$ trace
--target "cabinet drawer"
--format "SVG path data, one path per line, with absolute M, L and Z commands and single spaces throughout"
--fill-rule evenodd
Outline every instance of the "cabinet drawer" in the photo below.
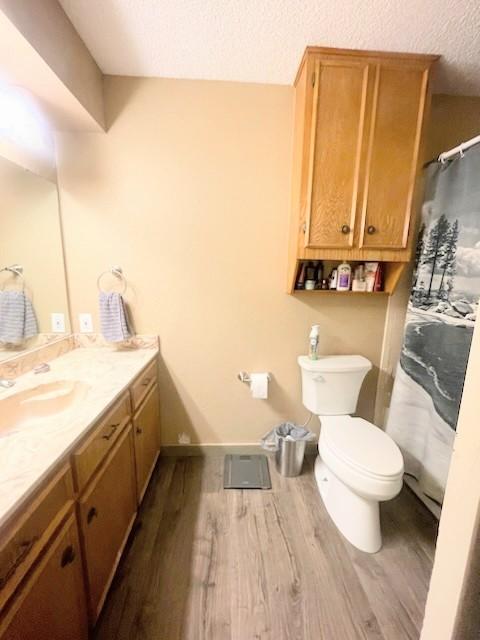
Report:
M 79 501 L 79 515 L 86 573 L 88 585 L 88 596 L 90 619 L 92 626 L 97 620 L 134 519 L 136 511 L 136 503 L 132 428 L 130 424 L 119 437 L 115 446 L 102 467 L 100 472 Z
M 0 623 L 0 636 L 2 640 L 78 640 L 87 640 L 88 632 L 86 605 L 77 527 L 73 513 L 57 535 L 37 566 L 22 586 L 12 606 Z
M 47 484 L 22 510 L 22 515 L 15 517 L 15 521 L 0 536 L 0 610 L 11 596 L 15 589 L 46 545 L 73 505 L 73 484 L 70 466 L 66 464 Z
M 154 386 L 148 393 L 146 398 L 141 407 L 134 417 L 134 435 L 138 502 L 140 503 L 145 492 L 158 455 L 160 437 L 158 384 Z
M 157 363 L 155 360 L 144 370 L 133 384 L 131 388 L 132 404 L 134 410 L 138 408 L 149 389 L 157 379 Z
M 130 419 L 130 412 L 131 412 L 129 395 L 126 392 L 116 404 L 100 421 L 98 425 L 93 432 L 74 454 L 72 460 L 76 487 L 77 491 L 82 491 L 96 470 L 117 441 L 123 429 Z

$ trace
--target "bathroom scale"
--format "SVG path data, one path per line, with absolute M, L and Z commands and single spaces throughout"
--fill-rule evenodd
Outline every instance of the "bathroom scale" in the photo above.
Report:
M 264 455 L 226 455 L 224 463 L 224 489 L 271 489 L 271 482 L 267 457 Z

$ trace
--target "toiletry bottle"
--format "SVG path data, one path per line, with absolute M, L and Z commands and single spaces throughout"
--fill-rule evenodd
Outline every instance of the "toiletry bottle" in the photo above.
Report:
M 351 268 L 348 263 L 344 262 L 338 266 L 337 291 L 349 291 L 351 283 Z
M 309 358 L 312 360 L 317 360 L 318 358 L 319 331 L 320 327 L 317 323 L 316 325 L 312 325 L 311 330 L 309 336 Z
M 378 263 L 377 269 L 375 274 L 374 289 L 375 292 L 383 291 L 383 265 L 382 263 Z
M 306 267 L 305 289 L 312 290 L 315 288 L 316 280 L 316 274 L 317 270 L 314 262 L 309 262 Z
M 332 290 L 336 290 L 337 286 L 338 272 L 336 268 L 331 271 L 329 278 L 329 289 Z
M 305 290 L 305 285 L 306 265 L 303 261 L 300 266 L 298 273 L 297 281 L 296 282 L 295 289 L 300 290 Z

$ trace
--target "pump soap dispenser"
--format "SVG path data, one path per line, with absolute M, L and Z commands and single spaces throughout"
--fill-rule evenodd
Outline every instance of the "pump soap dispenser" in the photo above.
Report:
M 312 360 L 318 360 L 319 333 L 320 325 L 316 324 L 311 326 L 311 330 L 309 336 L 309 358 Z

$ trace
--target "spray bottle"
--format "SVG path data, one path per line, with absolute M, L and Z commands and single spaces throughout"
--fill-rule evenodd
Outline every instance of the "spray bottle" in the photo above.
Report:
M 319 331 L 321 327 L 317 324 L 311 326 L 311 330 L 309 336 L 309 358 L 312 360 L 318 360 Z

